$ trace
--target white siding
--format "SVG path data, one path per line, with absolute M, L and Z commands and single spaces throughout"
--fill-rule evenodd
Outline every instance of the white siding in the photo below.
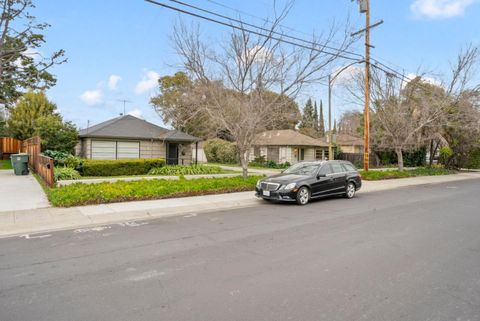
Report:
M 138 159 L 140 156 L 140 143 L 137 141 L 117 141 L 117 159 Z
M 114 141 L 110 141 L 92 140 L 92 144 L 91 147 L 92 153 L 91 158 L 94 159 L 105 160 L 109 160 L 116 159 L 116 142 Z

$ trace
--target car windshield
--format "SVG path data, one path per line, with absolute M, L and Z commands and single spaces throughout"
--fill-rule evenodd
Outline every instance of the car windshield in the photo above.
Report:
M 289 174 L 303 175 L 307 175 L 311 176 L 315 173 L 319 166 L 319 164 L 315 163 L 298 163 L 285 170 L 284 173 Z

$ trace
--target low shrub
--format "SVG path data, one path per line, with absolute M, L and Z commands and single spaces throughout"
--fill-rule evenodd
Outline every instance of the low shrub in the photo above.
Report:
M 42 154 L 51 158 L 54 160 L 54 165 L 57 166 L 61 166 L 68 167 L 74 169 L 79 169 L 81 165 L 82 161 L 81 158 L 75 156 L 68 153 L 63 152 L 59 151 L 47 150 L 46 151 L 42 153 Z
M 124 160 L 83 160 L 81 170 L 82 176 L 112 176 L 135 175 L 141 175 L 148 174 L 152 168 L 159 168 L 165 166 L 165 159 L 146 159 Z
M 416 168 L 418 169 L 406 170 L 402 171 L 396 170 L 371 170 L 366 172 L 361 170 L 360 172 L 362 179 L 369 181 L 381 180 L 402 178 L 422 176 L 426 176 L 447 175 L 456 173 L 455 171 L 443 168 Z
M 186 166 L 177 165 L 173 166 L 168 166 L 157 168 L 153 168 L 149 171 L 149 175 L 191 175 L 212 174 L 219 174 L 225 172 L 218 166 L 203 165 L 193 166 Z
M 210 139 L 205 142 L 204 147 L 204 151 L 207 158 L 208 162 L 219 163 L 236 163 L 238 160 L 238 155 L 237 150 L 235 144 L 225 140 L 219 139 Z
M 289 167 L 292 165 L 288 162 L 282 163 L 277 163 L 271 160 L 267 161 L 263 161 L 259 158 L 257 158 L 253 161 L 249 162 L 249 166 L 252 167 L 259 167 L 277 169 L 284 169 Z
M 55 167 L 54 170 L 54 177 L 55 181 L 64 180 L 74 180 L 82 178 L 78 171 L 72 168 L 66 167 Z
M 169 180 L 161 179 L 155 180 L 121 181 L 110 183 L 87 184 L 79 183 L 66 186 L 46 189 L 49 200 L 55 206 L 67 207 L 74 206 L 92 204 L 98 204 L 116 202 L 138 200 L 159 199 L 166 198 L 213 194 L 244 191 L 250 191 L 254 189 L 256 182 L 260 177 L 251 176 L 245 179 L 241 177 L 215 178 L 204 178 L 192 180 L 181 179 L 179 180 Z

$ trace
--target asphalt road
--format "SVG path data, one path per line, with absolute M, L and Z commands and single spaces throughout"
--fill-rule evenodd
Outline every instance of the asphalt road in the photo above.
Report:
M 194 214 L 145 222 L 132 222 L 86 229 L 0 239 L 0 320 L 176 320 L 329 320 L 480 320 L 480 180 L 469 180 L 440 185 L 428 185 L 359 195 L 351 200 L 336 198 L 318 201 L 304 207 L 288 204 L 265 204 L 257 207 L 224 212 Z

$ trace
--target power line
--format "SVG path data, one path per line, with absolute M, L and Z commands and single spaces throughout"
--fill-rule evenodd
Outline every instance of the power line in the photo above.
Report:
M 276 32 L 272 30 L 252 24 L 244 22 L 240 20 L 224 15 L 196 6 L 192 5 L 188 3 L 177 0 L 169 0 L 169 1 L 209 14 L 238 23 L 264 31 L 279 35 L 288 38 L 303 42 L 314 46 L 318 45 L 311 41 L 307 40 L 297 37 L 286 35 L 282 33 Z M 376 58 L 371 57 L 371 60 L 389 70 L 388 73 L 396 75 L 402 79 L 409 81 L 413 80 L 396 70 L 383 63 Z M 363 57 L 361 54 L 343 49 L 336 48 L 325 45 L 321 47 L 353 55 L 363 59 Z M 218 4 L 218 3 L 212 0 L 206 0 L 213 3 Z M 153 3 L 162 5 L 153 1 L 145 0 Z M 232 9 L 233 8 L 223 5 L 220 6 Z M 346 59 L 354 60 L 351 58 L 346 58 L 343 56 L 339 56 Z M 268 20 L 262 19 L 264 21 L 271 24 Z M 229 27 L 235 27 L 230 24 L 227 24 Z M 290 28 L 286 28 L 296 31 L 295 29 Z M 251 15 L 247 13 L 249 15 L 254 17 L 256 16 Z M 245 31 L 249 31 L 246 28 Z M 268 35 L 262 35 L 265 37 Z M 384 69 L 377 68 L 386 71 Z M 283 27 L 285 26 L 279 25 Z
M 185 14 L 202 19 L 208 21 L 222 25 L 245 32 L 257 35 L 263 37 L 268 38 L 295 46 L 314 51 L 327 54 L 333 56 L 342 58 L 354 61 L 359 59 L 335 53 L 330 52 L 326 50 L 319 48 L 315 48 L 315 46 L 322 46 L 314 43 L 312 47 L 294 42 L 270 35 L 266 35 L 260 32 L 231 24 L 208 17 L 203 16 L 199 14 L 189 11 L 162 3 L 152 0 L 144 0 L 147 2 L 160 6 Z M 339 49 L 336 50 L 339 51 Z
M 190 8 L 206 13 L 225 19 L 244 25 L 268 32 L 299 41 L 310 44 L 314 44 L 313 42 L 297 37 L 288 35 L 269 29 L 252 24 L 224 15 L 196 6 L 181 1 L 175 0 L 168 0 L 170 1 Z M 364 58 L 362 55 L 348 50 L 331 47 L 332 46 L 323 45 L 323 47 L 331 50 L 335 50 L 339 52 L 346 53 L 357 56 L 360 58 Z M 272 23 L 268 21 L 264 22 Z M 282 25 L 278 25 L 282 27 Z
M 296 42 L 273 36 L 264 34 L 260 32 L 236 25 L 201 15 L 190 11 L 175 7 L 159 2 L 152 0 L 144 0 L 147 2 L 175 11 L 214 23 L 216 23 L 227 27 L 254 34 L 263 37 L 270 38 L 274 40 L 307 49 L 323 53 L 353 61 L 359 60 L 359 59 L 335 53 L 319 48 L 315 48 L 315 46 L 322 46 L 310 41 L 296 37 L 286 35 L 251 24 L 242 22 L 242 21 L 204 9 L 176 0 L 168 0 L 203 12 L 205 12 L 226 19 L 232 22 L 235 22 L 250 26 L 254 28 L 267 31 L 285 37 L 298 40 L 311 45 L 310 47 Z M 376 68 L 393 75 L 400 79 L 409 81 L 413 80 L 403 74 L 374 58 L 371 59 L 375 62 Z M 339 52 L 344 52 L 351 55 L 355 55 L 363 58 L 363 56 L 357 53 L 323 45 L 322 48 L 331 48 Z M 383 68 L 379 67 L 380 64 Z

